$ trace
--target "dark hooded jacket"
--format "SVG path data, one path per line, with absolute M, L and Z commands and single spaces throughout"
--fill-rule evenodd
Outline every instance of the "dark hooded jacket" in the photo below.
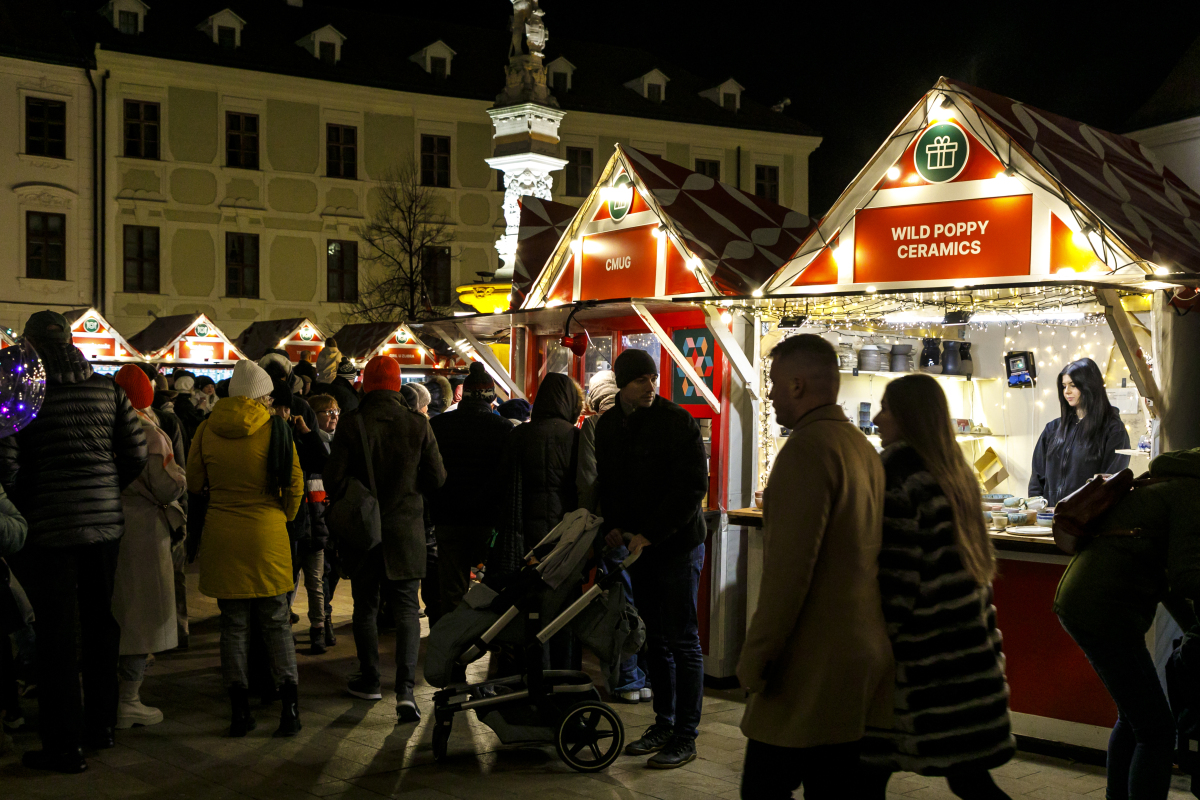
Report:
M 499 504 L 504 483 L 502 479 L 505 447 L 513 427 L 510 422 L 493 413 L 486 402 L 478 400 L 465 400 L 453 411 L 440 414 L 430 420 L 447 473 L 446 483 L 431 495 L 432 522 L 436 525 L 468 525 L 493 526 L 499 523 Z
M 1128 455 L 1118 454 L 1116 450 L 1130 448 L 1128 432 L 1115 409 L 1109 416 L 1092 441 L 1085 441 L 1081 433 L 1082 425 L 1075 415 L 1068 417 L 1066 435 L 1060 443 L 1058 434 L 1062 424 L 1061 420 L 1054 420 L 1047 424 L 1036 444 L 1032 460 L 1028 492 L 1030 497 L 1044 496 L 1051 507 L 1078 489 L 1096 474 L 1113 474 L 1127 467 L 1130 459 Z
M 576 478 L 579 434 L 575 424 L 582 407 L 581 391 L 569 377 L 558 373 L 549 373 L 539 387 L 529 422 L 513 427 L 501 418 L 495 417 L 510 428 L 508 435 L 508 454 L 504 462 L 509 466 L 509 486 L 505 498 L 505 517 L 502 522 L 517 522 L 526 547 L 532 547 L 560 522 L 565 514 L 577 508 Z M 518 477 L 520 488 L 520 508 L 516 508 Z
M 125 526 L 120 492 L 137 478 L 147 464 L 147 445 L 142 426 L 123 390 L 107 377 L 95 373 L 83 354 L 69 343 L 51 342 L 36 345 L 47 372 L 45 401 L 36 419 L 19 433 L 0 440 L 0 483 L 29 523 L 29 546 L 62 547 L 99 543 L 121 538 Z

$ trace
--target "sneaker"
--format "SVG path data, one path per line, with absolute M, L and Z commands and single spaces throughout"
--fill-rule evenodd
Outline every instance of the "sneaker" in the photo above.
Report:
M 672 769 L 680 767 L 694 760 L 697 756 L 694 738 L 681 736 L 672 736 L 662 749 L 648 760 L 647 766 L 656 769 Z
M 645 688 L 640 689 L 640 700 L 643 702 L 650 701 L 653 697 L 653 693 L 652 689 L 648 687 L 643 687 Z
M 618 702 L 632 704 L 636 704 L 640 702 L 640 693 L 637 689 L 630 691 L 624 691 L 616 693 L 613 699 Z
M 419 722 L 421 719 L 420 711 L 414 701 L 410 699 L 406 699 L 398 702 L 396 707 L 397 715 L 397 724 L 402 724 Z
M 355 697 L 366 700 L 375 701 L 382 699 L 379 683 L 371 683 L 360 677 L 349 681 L 347 688 L 349 694 Z
M 624 751 L 626 755 L 638 756 L 651 754 L 663 749 L 666 744 L 673 738 L 673 727 L 655 723 L 643 734 L 641 738 L 627 745 Z

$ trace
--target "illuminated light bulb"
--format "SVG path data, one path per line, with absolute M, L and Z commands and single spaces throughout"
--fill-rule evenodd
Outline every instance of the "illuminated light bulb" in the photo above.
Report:
M 1036 404 L 1036 406 L 1040 408 L 1044 407 L 1044 403 L 1041 401 L 1037 401 Z
M 570 244 L 570 248 L 573 253 L 577 256 L 581 254 L 582 250 L 582 244 L 581 240 L 573 240 Z
M 1170 274 L 1170 270 L 1164 267 L 1159 266 L 1154 269 L 1154 274 L 1162 276 L 1162 275 L 1166 275 Z
M 1056 274 L 1061 275 L 1066 275 L 1075 274 L 1076 270 L 1070 267 L 1060 267 L 1056 272 Z
M 721 322 L 726 325 L 730 324 L 732 321 L 732 314 L 728 311 L 721 311 L 720 316 Z
M 893 165 L 887 171 L 887 179 L 894 181 L 900 178 L 901 172 L 900 167 Z
M 688 259 L 687 264 L 688 269 L 694 272 L 700 269 L 702 265 L 699 259 L 694 257 Z
M 877 287 L 873 286 L 867 286 L 865 290 L 868 293 L 874 293 L 877 291 Z
M 655 239 L 659 239 L 663 237 L 664 231 L 661 225 L 651 227 L 651 234 Z
M 763 292 L 761 288 L 755 289 L 752 293 L 752 297 L 760 298 L 763 296 Z

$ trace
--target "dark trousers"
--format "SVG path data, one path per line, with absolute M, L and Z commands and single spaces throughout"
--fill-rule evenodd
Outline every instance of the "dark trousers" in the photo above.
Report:
M 653 690 L 653 706 L 658 724 L 672 726 L 677 735 L 695 738 L 701 718 L 703 694 L 704 667 L 698 627 L 697 602 L 700 575 L 704 560 L 705 546 L 701 544 L 689 551 L 656 556 L 650 552 L 653 544 L 643 552 L 643 557 L 633 565 L 632 583 L 637 608 L 645 623 L 647 632 L 646 661 Z
M 846 789 L 858 769 L 859 742 L 803 748 L 787 748 L 749 739 L 747 743 L 741 786 L 741 799 L 746 800 L 788 800 L 803 785 L 805 800 L 845 799 L 854 795 Z
M 438 524 L 436 531 L 438 552 L 437 561 L 442 614 L 451 613 L 462 601 L 469 588 L 470 570 L 486 558 L 493 526 L 447 525 Z
M 1107 758 L 1107 800 L 1141 800 L 1145 798 L 1166 798 L 1169 791 L 1175 744 L 1175 721 L 1158 678 L 1154 663 L 1142 635 L 1135 633 L 1101 635 L 1073 628 L 1060 617 L 1062 625 L 1082 649 L 1117 706 L 1118 718 L 1110 735 Z
M 325 615 L 327 619 L 332 617 L 332 600 L 337 587 L 340 581 L 339 563 L 336 554 L 336 550 L 328 546 L 325 551 L 324 574 L 324 595 Z
M 420 635 L 418 594 L 420 579 L 388 580 L 381 545 L 367 555 L 359 571 L 354 574 L 351 584 L 353 603 L 352 626 L 361 675 L 366 681 L 376 685 L 380 683 L 378 615 L 382 598 L 385 594 L 389 600 L 396 626 L 396 692 L 398 700 L 413 699 Z
M 12 567 L 26 591 L 36 615 L 34 626 L 37 638 L 36 663 L 38 678 L 39 731 L 43 745 L 48 751 L 80 747 L 85 732 L 115 726 L 118 697 L 116 668 L 119 654 L 120 627 L 110 611 L 120 540 L 95 544 L 53 548 L 29 545 L 11 559 Z
M 1009 796 L 995 784 L 988 771 L 980 768 L 952 770 L 946 774 L 947 786 L 955 796 L 967 800 L 1010 800 Z M 860 763 L 858 771 L 860 782 L 856 796 L 864 800 L 885 800 L 887 784 L 894 773 Z

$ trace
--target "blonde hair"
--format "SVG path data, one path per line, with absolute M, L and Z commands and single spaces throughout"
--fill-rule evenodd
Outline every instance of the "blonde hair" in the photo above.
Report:
M 914 449 L 944 493 L 952 510 L 954 522 L 954 537 L 964 566 L 980 586 L 990 583 L 995 573 L 995 554 L 983 520 L 979 485 L 957 442 L 945 394 L 935 379 L 927 375 L 915 374 L 893 380 L 886 389 L 883 398 L 896 425 L 901 439 Z
M 326 394 L 319 394 L 311 397 L 308 401 L 310 406 L 314 412 L 319 412 L 331 409 L 340 409 L 337 400 L 333 396 Z

